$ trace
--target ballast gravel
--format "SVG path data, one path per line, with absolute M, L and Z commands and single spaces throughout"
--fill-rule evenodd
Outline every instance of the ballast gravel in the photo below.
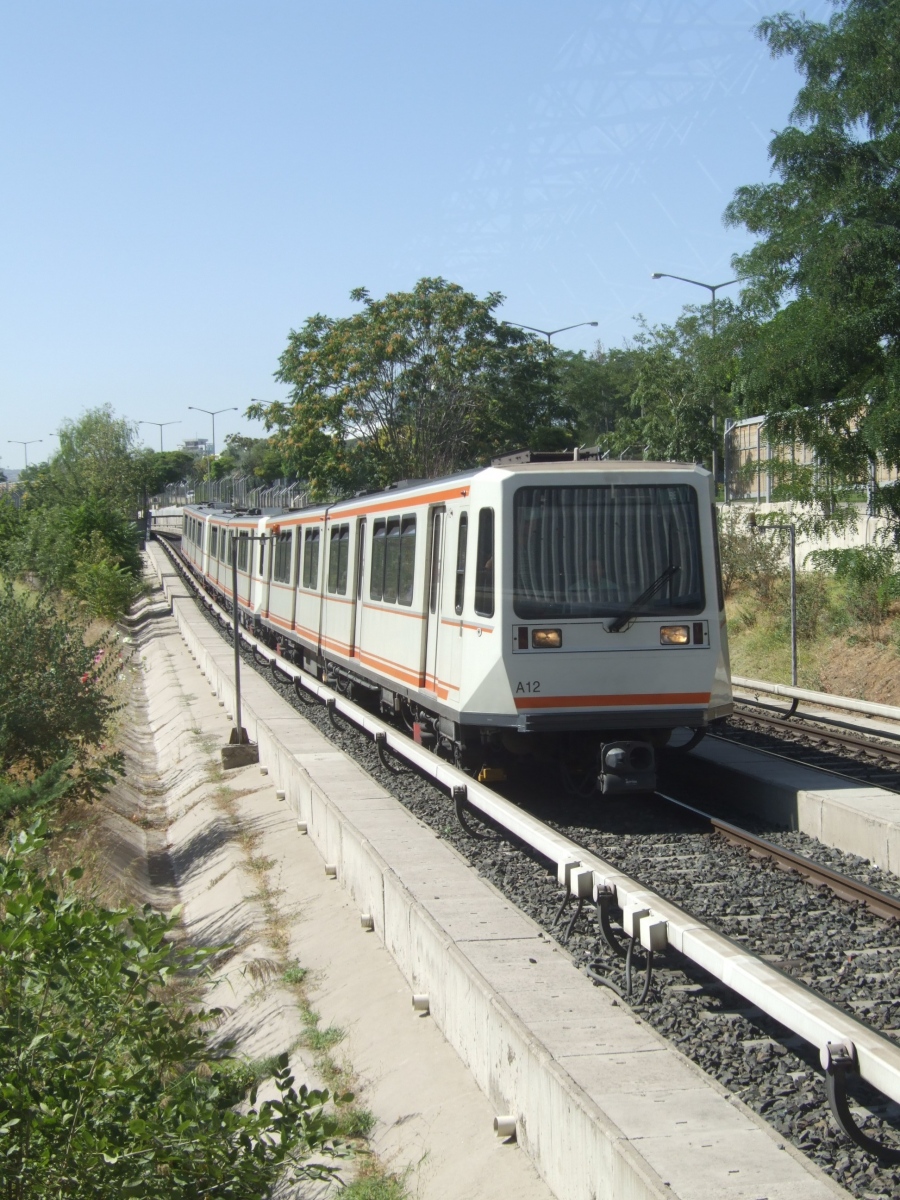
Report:
M 575 801 L 565 795 L 553 772 L 529 766 L 526 779 L 511 778 L 502 791 L 547 823 L 800 980 L 889 1037 L 900 1038 L 900 931 L 896 922 L 884 920 L 735 847 L 658 799 Z M 829 1109 L 817 1056 L 812 1048 L 681 956 L 669 951 L 656 961 L 647 1002 L 638 1007 L 641 1017 L 758 1114 L 859 1200 L 900 1195 L 900 1168 L 884 1166 L 849 1142 L 836 1126 Z M 487 836 L 473 838 L 460 827 L 446 793 L 398 760 L 396 772 L 383 767 L 371 738 L 341 717 L 333 724 L 323 705 L 305 702 L 245 650 L 241 656 L 289 703 L 472 864 L 473 868 L 543 927 L 546 937 L 563 940 L 575 905 L 556 920 L 565 897 L 548 865 L 521 846 L 502 839 L 471 815 L 470 824 Z M 890 893 L 900 896 L 900 880 L 852 855 L 829 848 L 802 834 L 764 831 L 767 838 Z M 566 945 L 576 964 L 623 986 L 622 961 L 607 948 L 589 905 L 575 923 Z M 900 1148 L 900 1108 L 860 1082 L 850 1096 L 858 1124 L 874 1138 Z M 643 985 L 643 961 L 635 962 L 635 997 Z M 226 636 L 214 617 L 202 609 L 208 620 Z

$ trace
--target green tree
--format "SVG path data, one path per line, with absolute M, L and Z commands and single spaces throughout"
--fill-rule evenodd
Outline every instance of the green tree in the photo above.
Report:
M 161 452 L 146 450 L 140 455 L 139 466 L 142 477 L 141 481 L 149 496 L 159 492 L 169 483 L 178 483 L 189 476 L 194 460 L 194 456 L 185 451 L 173 451 Z
M 742 300 L 758 324 L 747 323 L 742 349 L 739 385 L 747 409 L 770 413 L 769 427 L 776 437 L 803 439 L 833 474 L 817 477 L 819 497 L 831 504 L 833 488 L 849 480 L 865 481 L 871 464 L 880 455 L 891 465 L 900 465 L 900 74 L 900 0 L 842 0 L 827 24 L 783 14 L 764 20 L 757 29 L 774 56 L 791 55 L 803 79 L 788 127 L 776 134 L 768 149 L 776 181 L 740 188 L 726 211 L 726 221 L 758 235 L 754 248 L 734 261 L 738 272 L 749 281 Z M 897 488 L 884 497 L 900 516 Z M 807 488 L 807 498 L 817 498 L 815 488 Z
M 275 1098 L 258 1103 L 254 1071 L 227 1057 L 229 1045 L 213 1051 L 209 1036 L 219 1013 L 185 1005 L 172 985 L 178 974 L 198 971 L 215 950 L 198 950 L 176 943 L 177 912 L 167 918 L 150 910 L 107 910 L 80 900 L 67 880 L 45 876 L 33 864 L 47 833 L 43 825 L 18 833 L 0 864 L 0 1185 L 5 1200 L 101 1200 L 125 1196 L 170 1200 L 192 1200 L 199 1196 L 251 1200 L 268 1195 L 284 1169 L 294 1178 L 325 1179 L 334 1169 L 320 1160 L 341 1153 L 335 1122 L 326 1112 L 329 1093 L 295 1089 L 286 1053 L 279 1058 L 273 1077 Z
M 627 414 L 635 386 L 640 353 L 634 346 L 606 350 L 599 346 L 593 354 L 557 352 L 558 384 L 564 407 L 575 415 L 577 442 L 582 445 L 598 445 L 604 448 L 611 445 L 617 424 Z
M 553 350 L 533 336 L 496 320 L 494 311 L 504 299 L 498 292 L 481 299 L 438 277 L 420 280 L 412 291 L 375 300 L 362 288 L 350 293 L 362 309 L 350 317 L 336 319 L 317 314 L 290 335 L 275 378 L 291 387 L 290 400 L 265 407 L 252 405 L 247 414 L 265 420 L 267 428 L 276 428 L 273 443 L 298 476 L 309 480 L 315 495 L 325 496 L 411 477 L 433 477 L 488 460 L 493 453 L 514 447 L 571 444 L 575 433 L 556 387 Z
M 662 461 L 698 461 L 710 466 L 714 441 L 713 416 L 718 416 L 719 432 L 723 429 L 724 417 L 733 413 L 732 382 L 735 340 L 740 322 L 733 304 L 727 300 L 717 301 L 717 329 L 713 337 L 708 308 L 687 306 L 674 325 L 649 326 L 642 320 L 629 352 L 627 381 L 632 391 L 613 431 L 611 450 L 616 453 Z

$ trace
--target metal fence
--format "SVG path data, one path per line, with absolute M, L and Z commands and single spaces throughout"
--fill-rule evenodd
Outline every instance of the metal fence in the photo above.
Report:
M 151 498 L 151 508 L 160 508 L 195 503 L 213 503 L 242 508 L 303 508 L 308 500 L 308 489 L 306 484 L 295 481 L 280 480 L 270 484 L 261 484 L 255 476 L 229 476 L 221 479 L 196 483 L 187 481 L 167 485 L 164 491 Z

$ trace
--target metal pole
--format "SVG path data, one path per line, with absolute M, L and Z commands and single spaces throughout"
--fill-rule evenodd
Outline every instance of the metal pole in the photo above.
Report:
M 791 595 L 790 599 L 791 607 L 791 664 L 792 686 L 796 688 L 798 667 L 797 656 L 797 603 L 796 580 L 796 531 L 794 523 L 790 523 L 788 527 L 790 540 L 790 585 Z
M 232 733 L 231 742 L 238 745 L 243 744 L 246 740 L 242 724 L 241 686 L 240 671 L 240 651 L 238 585 L 238 538 L 231 535 L 233 629 L 234 655 L 235 705 L 235 727 Z
M 714 489 L 714 500 L 718 497 L 717 484 L 718 436 L 717 414 L 714 399 L 713 404 L 712 423 L 713 439 L 712 462 L 712 470 Z M 716 293 L 718 285 L 710 287 L 711 295 L 711 315 L 712 331 L 713 353 L 715 358 L 716 340 Z

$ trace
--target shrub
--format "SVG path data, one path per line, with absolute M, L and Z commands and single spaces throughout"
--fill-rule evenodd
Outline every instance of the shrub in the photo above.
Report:
M 765 531 L 753 532 L 749 523 L 750 511 L 732 504 L 719 509 L 718 530 L 724 594 L 728 596 L 741 587 L 748 587 L 765 602 L 769 602 L 777 582 L 785 573 L 785 553 L 786 535 L 777 531 Z
M 89 796 L 106 785 L 121 768 L 121 756 L 103 750 L 117 706 L 112 694 L 113 680 L 121 665 L 114 635 L 108 634 L 87 644 L 87 618 L 71 613 L 62 615 L 49 597 L 37 595 L 8 581 L 0 587 L 0 770 L 26 780 L 48 769 L 57 761 L 71 754 L 78 795 Z
M 880 625 L 888 616 L 892 602 L 900 595 L 900 577 L 897 573 L 897 552 L 893 546 L 869 545 L 863 547 L 814 551 L 809 558 L 819 567 L 831 569 L 837 579 L 845 582 L 847 608 L 856 619 L 872 627 Z
M 211 953 L 172 944 L 176 916 L 95 907 L 60 889 L 66 880 L 42 877 L 29 862 L 44 840 L 45 830 L 38 825 L 16 837 L 0 867 L 0 1162 L 5 1200 L 100 1200 L 128 1196 L 166 1200 L 192 1200 L 200 1195 L 240 1199 L 266 1196 L 285 1167 L 295 1179 L 326 1179 L 336 1168 L 307 1159 L 342 1154 L 334 1120 L 325 1113 L 329 1094 L 295 1087 L 285 1054 L 279 1057 L 273 1080 L 277 1098 L 257 1104 L 256 1088 L 223 1052 L 210 1049 L 209 1030 L 220 1014 L 179 1004 L 170 985 L 178 972 L 198 970 Z

